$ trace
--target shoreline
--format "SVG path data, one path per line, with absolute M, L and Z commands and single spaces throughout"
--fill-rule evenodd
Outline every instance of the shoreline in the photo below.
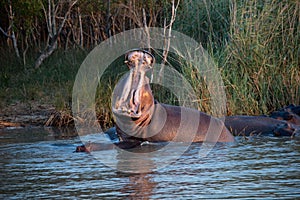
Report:
M 36 102 L 33 101 L 26 103 L 19 101 L 1 107 L 0 110 L 0 129 L 11 128 L 15 127 L 16 128 L 28 127 L 33 126 L 47 126 L 53 124 L 52 120 L 57 113 L 59 113 L 53 105 L 44 103 L 43 104 Z
M 67 128 L 74 128 L 74 120 L 70 109 L 66 108 L 62 110 L 58 110 L 53 104 L 44 102 L 32 101 L 25 103 L 21 101 L 17 101 L 10 104 L 2 105 L 0 108 L 0 129 L 7 129 L 33 127 L 44 127 Z M 270 113 L 261 116 L 268 116 L 272 118 L 284 120 L 294 124 L 299 125 L 300 123 L 300 106 L 296 106 L 292 104 Z

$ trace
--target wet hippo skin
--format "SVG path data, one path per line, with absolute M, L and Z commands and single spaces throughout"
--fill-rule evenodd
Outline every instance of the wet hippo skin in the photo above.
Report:
M 251 136 L 256 135 L 279 136 L 293 136 L 297 133 L 299 132 L 300 128 L 296 125 L 295 125 L 283 120 L 279 120 L 265 116 L 227 116 L 225 119 L 225 125 L 234 136 Z
M 243 115 L 235 116 L 227 116 L 225 119 L 225 123 L 226 127 L 230 130 L 232 134 L 237 135 L 243 135 L 247 136 L 254 135 L 282 136 L 288 136 L 292 137 L 300 133 L 300 106 L 290 105 L 277 111 L 272 112 L 269 116 L 247 116 Z
M 300 126 L 300 106 L 290 105 L 286 107 L 277 111 L 272 112 L 270 116 L 270 117 L 275 119 L 284 120 L 292 124 L 294 124 Z

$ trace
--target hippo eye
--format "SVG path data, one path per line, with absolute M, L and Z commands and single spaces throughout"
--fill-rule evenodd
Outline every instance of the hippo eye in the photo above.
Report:
M 143 67 L 147 69 L 151 69 L 153 67 L 152 64 L 146 61 L 143 61 L 142 63 Z

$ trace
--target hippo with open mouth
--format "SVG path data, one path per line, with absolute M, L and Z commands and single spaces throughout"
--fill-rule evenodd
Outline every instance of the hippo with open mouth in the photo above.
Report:
M 130 71 L 126 74 L 124 78 L 120 80 L 115 88 L 113 95 L 112 110 L 116 120 L 116 131 L 122 141 L 133 141 L 166 142 L 170 141 L 179 142 L 201 142 L 205 141 L 218 142 L 233 142 L 234 138 L 222 121 L 197 110 L 183 107 L 164 104 L 154 100 L 150 86 L 150 82 L 146 74 L 152 68 L 155 61 L 154 57 L 149 52 L 142 50 L 133 50 L 126 53 L 125 59 Z M 212 132 L 219 135 L 215 137 L 207 137 L 208 132 Z
M 112 109 L 116 122 L 116 127 L 110 130 L 110 135 L 115 135 L 120 138 L 120 142 L 114 144 L 118 147 L 125 149 L 135 147 L 146 141 L 153 142 L 201 142 L 205 141 L 210 142 L 234 142 L 234 135 L 269 135 L 280 136 L 285 135 L 292 136 L 297 132 L 299 132 L 300 128 L 297 124 L 292 124 L 286 121 L 264 116 L 229 116 L 225 118 L 225 124 L 219 119 L 197 110 L 180 106 L 176 106 L 160 103 L 154 99 L 150 85 L 150 80 L 146 75 L 153 67 L 155 60 L 154 56 L 147 51 L 139 49 L 135 49 L 125 53 L 125 61 L 130 71 L 119 81 L 114 90 L 112 101 Z M 91 143 L 86 146 L 77 147 L 77 151 L 89 151 L 101 149 L 101 147 L 96 144 Z

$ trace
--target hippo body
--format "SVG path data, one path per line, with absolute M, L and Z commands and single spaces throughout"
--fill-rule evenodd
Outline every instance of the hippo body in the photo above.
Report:
M 203 142 L 204 140 L 214 142 L 216 141 L 221 142 L 232 142 L 235 140 L 231 134 L 226 128 L 222 121 L 197 110 L 187 108 L 178 106 L 173 106 L 156 102 L 154 105 L 155 107 L 154 111 L 149 117 L 151 116 L 151 120 L 147 126 L 143 127 L 135 133 L 136 137 L 132 134 L 128 134 L 128 131 L 123 131 L 121 126 L 120 128 L 117 123 L 116 127 L 116 131 L 123 141 L 132 141 L 137 140 L 153 142 L 165 142 L 169 141 L 180 142 Z M 217 134 L 218 138 L 211 138 L 207 136 L 208 130 L 212 134 Z M 132 121 L 133 127 L 140 126 L 136 125 L 136 121 Z M 130 124 L 130 120 L 126 119 L 126 125 Z M 130 133 L 135 132 L 136 131 L 130 128 Z
M 271 117 L 263 116 L 227 116 L 224 123 L 219 119 L 208 115 L 197 110 L 178 106 L 174 106 L 160 103 L 154 100 L 150 86 L 150 82 L 146 74 L 152 67 L 155 60 L 153 56 L 148 52 L 143 50 L 131 50 L 125 56 L 125 62 L 128 66 L 130 71 L 118 83 L 113 92 L 112 105 L 112 109 L 116 123 L 116 129 L 112 128 L 107 134 L 112 138 L 119 138 L 120 141 L 109 146 L 105 146 L 105 148 L 115 148 L 115 146 L 124 149 L 132 148 L 141 145 L 144 141 L 157 142 L 201 142 L 205 141 L 212 142 L 234 142 L 234 136 L 244 135 L 243 136 L 259 135 L 282 136 L 293 136 L 300 131 L 300 117 L 296 112 L 300 111 L 300 107 L 292 107 L 273 114 Z M 104 148 L 101 144 L 89 143 L 89 144 L 77 147 L 76 151 L 81 151 L 88 152 L 96 150 L 100 150 Z

